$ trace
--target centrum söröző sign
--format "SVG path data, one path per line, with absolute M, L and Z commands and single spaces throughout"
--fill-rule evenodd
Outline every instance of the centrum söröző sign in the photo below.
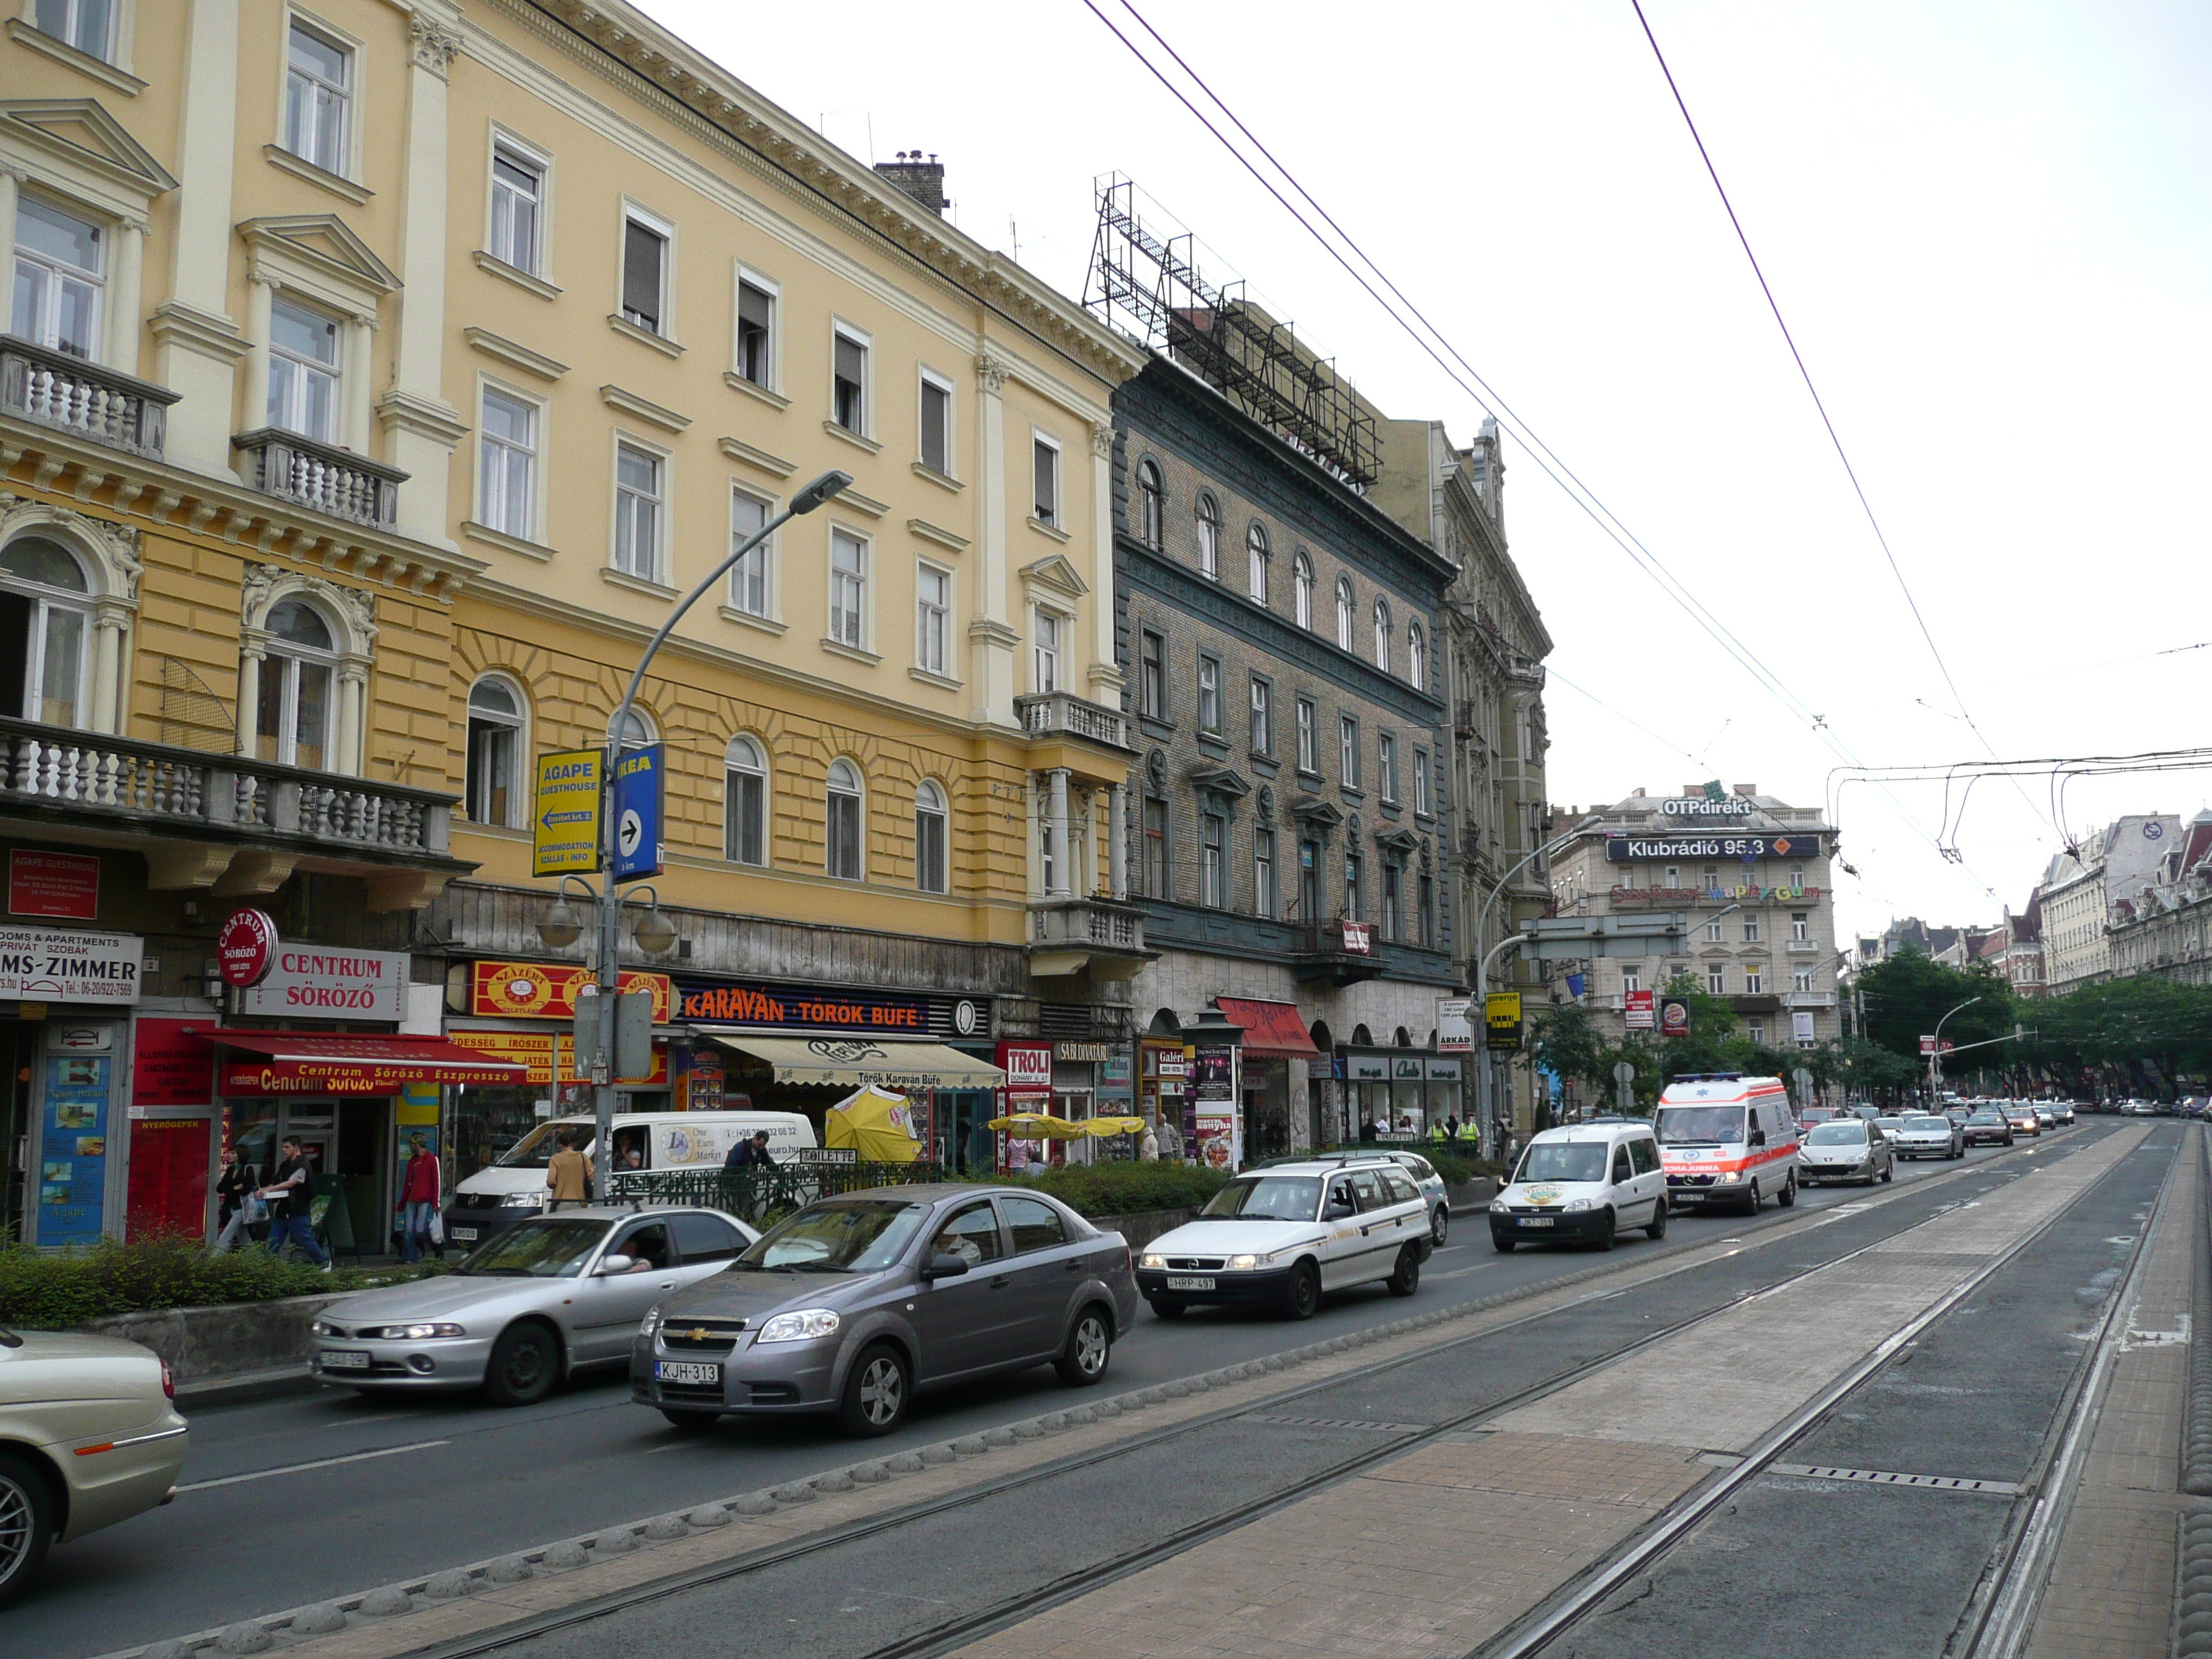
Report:
M 140 998 L 143 939 L 136 935 L 7 927 L 0 928 L 0 1000 L 136 1004 Z
M 318 1060 L 311 1062 L 256 1059 L 226 1060 L 222 1066 L 218 1092 L 225 1096 L 260 1097 L 289 1095 L 365 1096 L 397 1096 L 408 1084 L 422 1080 L 422 1066 L 405 1061 Z M 443 1065 L 437 1073 L 438 1082 L 457 1085 L 507 1085 L 518 1080 L 513 1066 L 495 1063 L 476 1068 L 463 1065 Z
M 557 751 L 537 757 L 532 817 L 534 876 L 595 873 L 600 867 L 601 754 L 597 750 Z
M 282 943 L 273 951 L 273 963 L 241 998 L 240 1011 L 246 1015 L 374 1020 L 396 1023 L 403 1019 L 410 962 L 407 954 Z
M 260 909 L 245 908 L 232 913 L 218 932 L 216 952 L 219 975 L 223 983 L 237 989 L 257 986 L 271 972 L 279 946 L 279 936 L 272 918 Z

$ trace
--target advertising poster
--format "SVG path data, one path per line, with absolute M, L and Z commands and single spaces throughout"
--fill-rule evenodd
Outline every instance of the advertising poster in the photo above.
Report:
M 126 1199 L 125 1236 L 131 1240 L 180 1236 L 198 1241 L 204 1237 L 210 1172 L 210 1115 L 166 1112 L 158 1108 L 132 1108 L 130 1118 L 131 1136 Z M 53 1243 L 41 1226 L 42 1240 Z
M 112 1057 L 106 1054 L 69 1054 L 47 1057 L 41 1158 L 39 1173 L 38 1243 L 43 1246 L 94 1243 L 102 1236 Z
M 203 1036 L 185 1035 L 188 1027 L 206 1028 L 211 1022 L 204 1016 L 171 1018 L 143 1015 L 135 1022 L 131 1097 L 133 1105 L 149 1107 L 206 1106 L 214 1101 L 215 1048 Z
M 10 851 L 8 878 L 9 908 L 11 915 L 93 921 L 98 918 L 100 860 L 94 855 L 55 853 L 18 848 Z
M 1189 1101 L 1193 1127 L 1193 1155 L 1207 1166 L 1227 1173 L 1241 1167 L 1243 1152 L 1237 1085 L 1238 1048 L 1233 1044 L 1204 1044 L 1197 1047 L 1190 1062 Z
M 1624 1029 L 1650 1030 L 1656 1028 L 1656 993 L 1647 988 L 1624 992 Z

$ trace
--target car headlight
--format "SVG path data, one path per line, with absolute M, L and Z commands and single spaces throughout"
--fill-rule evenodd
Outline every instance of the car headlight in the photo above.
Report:
M 1256 1268 L 1264 1258 L 1257 1255 L 1246 1254 L 1230 1256 L 1225 1265 L 1231 1271 L 1249 1271 Z
M 650 1339 L 656 1334 L 662 1323 L 662 1313 L 656 1308 L 646 1314 L 640 1324 L 638 1334 L 641 1338 Z
M 1148 1269 L 1164 1269 L 1167 1264 L 1164 1258 L 1161 1254 L 1148 1252 L 1140 1256 L 1139 1267 Z
M 818 1339 L 834 1335 L 841 1327 L 841 1316 L 836 1310 L 826 1309 L 808 1309 L 777 1315 L 763 1324 L 756 1342 L 764 1344 Z
M 1717 1184 L 1728 1184 L 1740 1182 L 1744 1178 L 1741 1170 L 1730 1170 L 1719 1173 L 1717 1176 Z
M 501 1207 L 542 1208 L 544 1202 L 544 1194 L 526 1192 L 505 1194 L 501 1200 Z
M 319 1320 L 313 1324 L 313 1334 L 319 1336 L 335 1336 L 338 1334 L 337 1328 L 325 1322 Z
M 1568 1200 L 1562 1207 L 1563 1212 L 1571 1213 L 1586 1212 L 1591 1207 L 1590 1200 L 1586 1198 L 1577 1198 Z
M 410 1340 L 460 1337 L 465 1334 L 464 1328 L 456 1322 L 419 1322 L 403 1325 L 386 1326 L 373 1333 L 376 1339 L 388 1340 Z M 373 1334 L 366 1331 L 362 1334 L 367 1337 Z

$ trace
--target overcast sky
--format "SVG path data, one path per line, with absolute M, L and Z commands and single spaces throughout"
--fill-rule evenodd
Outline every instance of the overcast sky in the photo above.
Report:
M 2147 750 L 2212 742 L 2212 579 L 2203 498 L 2212 441 L 2212 8 L 2198 3 L 1858 3 L 1845 8 L 1646 0 L 1646 11 L 1959 691 L 1947 686 L 1818 421 L 1628 3 L 1231 6 L 1138 3 L 1146 15 L 1530 426 L 1829 728 L 1825 738 L 1721 652 L 1516 446 L 1508 448 L 1507 520 L 1514 554 L 1552 632 L 1550 793 L 1568 806 L 1715 777 L 1803 804 L 1836 803 L 1837 750 L 1872 766 L 1986 758 L 1960 703 L 2006 758 Z M 1078 0 L 923 6 L 840 0 L 831 33 L 811 8 L 732 8 L 723 0 L 644 0 L 653 15 L 864 160 L 915 147 L 941 155 L 960 228 L 1079 295 L 1091 244 L 1093 177 L 1127 172 L 1395 416 L 1442 418 L 1463 442 L 1483 415 Z M 2128 810 L 2195 812 L 2212 797 L 2212 769 L 2141 776 L 1981 782 L 1948 811 L 1941 782 L 1843 789 L 1838 900 L 1845 938 L 1900 915 L 1984 923 L 2023 903 L 2056 845 Z M 1119 0 L 1097 0 L 1126 33 L 1143 37 Z

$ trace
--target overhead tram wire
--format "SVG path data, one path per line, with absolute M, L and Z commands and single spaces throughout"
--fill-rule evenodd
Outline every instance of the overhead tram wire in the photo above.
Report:
M 1790 714 L 1802 722 L 1840 760 L 1856 768 L 1865 764 L 1816 712 L 1791 690 L 1657 557 L 1493 391 L 1451 343 L 1341 228 L 1209 85 L 1127 0 L 1119 3 L 1189 77 L 1346 242 L 1467 373 L 1463 377 L 1348 258 L 1101 9 L 1096 0 L 1082 2 L 1124 47 L 1387 313 L 1472 401 L 1506 425 L 1540 470 L 1694 622 Z M 1901 801 L 1875 785 L 1899 821 L 1936 849 L 1946 863 L 1956 865 L 1985 894 L 1995 890 L 1915 817 Z
M 1638 0 L 1630 2 L 1740 244 L 1843 469 L 1925 643 L 1962 718 L 1992 758 L 1997 757 L 1996 749 L 1974 719 L 1893 550 L 1788 325 L 1700 132 Z M 2057 834 L 2057 824 L 2033 801 L 2016 779 L 2013 785 L 2023 801 Z

